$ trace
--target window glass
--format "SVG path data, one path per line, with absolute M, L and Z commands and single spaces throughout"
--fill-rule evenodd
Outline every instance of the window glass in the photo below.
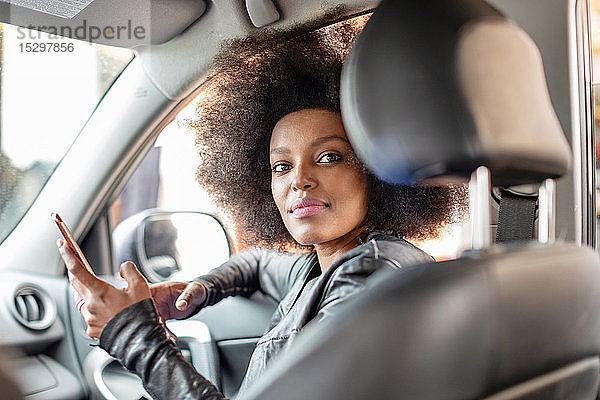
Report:
M 0 24 L 0 243 L 4 240 L 24 215 L 81 129 L 108 88 L 133 57 L 132 50 L 96 45 L 81 41 L 68 39 L 6 24 Z
M 192 132 L 180 127 L 178 121 L 191 107 L 182 112 L 161 132 L 154 145 L 130 177 L 124 188 L 110 208 L 113 231 L 112 241 L 115 267 L 128 260 L 133 260 L 151 283 L 166 280 L 191 280 L 228 260 L 230 251 L 228 240 L 221 225 L 216 219 L 202 213 L 214 215 L 218 213 L 209 196 L 195 180 L 195 171 L 200 160 L 195 145 L 195 138 Z
M 182 115 L 181 112 L 161 133 L 152 148 L 130 178 L 122 192 L 111 207 L 111 217 L 115 226 L 127 218 L 143 210 L 154 208 L 165 210 L 194 211 L 212 213 L 216 212 L 216 208 L 212 203 L 208 195 L 195 180 L 195 171 L 199 162 L 199 156 L 195 147 L 195 139 L 193 134 L 185 129 L 179 127 L 178 122 Z

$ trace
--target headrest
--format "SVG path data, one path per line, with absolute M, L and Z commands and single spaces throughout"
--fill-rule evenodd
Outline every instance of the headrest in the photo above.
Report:
M 391 183 L 411 184 L 427 178 L 443 175 L 469 176 L 478 166 L 487 166 L 491 171 L 493 184 L 505 186 L 538 182 L 563 175 L 569 169 L 571 152 L 549 98 L 540 52 L 530 37 L 521 29 L 482 0 L 427 0 L 411 1 L 383 0 L 358 38 L 344 66 L 341 85 L 342 116 L 351 142 L 360 157 L 382 179 Z

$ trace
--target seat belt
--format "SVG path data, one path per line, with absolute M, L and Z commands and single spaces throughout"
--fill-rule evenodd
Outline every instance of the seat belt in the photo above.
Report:
M 523 241 L 532 240 L 533 238 L 535 216 L 537 199 L 537 195 L 521 195 L 508 190 L 502 189 L 501 194 L 498 224 L 497 229 L 496 242 Z

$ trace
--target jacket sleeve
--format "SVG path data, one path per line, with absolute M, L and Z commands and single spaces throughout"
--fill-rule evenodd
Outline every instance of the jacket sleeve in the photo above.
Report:
M 123 366 L 140 377 L 147 391 L 156 399 L 190 399 L 217 400 L 226 399 L 217 389 L 214 385 L 196 371 L 181 355 L 177 348 L 166 337 L 163 326 L 159 323 L 158 316 L 151 299 L 146 299 L 124 309 L 113 317 L 104 328 L 100 337 L 100 347 L 121 362 Z
M 225 297 L 237 295 L 248 296 L 258 290 L 271 297 L 278 302 L 285 296 L 294 280 L 302 264 L 300 260 L 304 258 L 302 254 L 290 253 L 264 248 L 254 248 L 233 255 L 228 261 L 206 274 L 193 280 L 204 283 L 207 289 L 207 297 L 202 307 L 216 304 Z

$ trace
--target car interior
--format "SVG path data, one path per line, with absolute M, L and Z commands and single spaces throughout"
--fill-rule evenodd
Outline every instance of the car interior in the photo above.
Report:
M 400 184 L 440 184 L 439 176 L 458 176 L 470 185 L 469 249 L 456 259 L 375 276 L 369 288 L 332 323 L 307 328 L 292 351 L 280 360 L 244 398 L 261 399 L 319 398 L 325 399 L 400 398 L 462 399 L 597 398 L 600 384 L 600 266 L 596 250 L 595 149 L 591 59 L 591 4 L 586 0 L 466 0 L 410 1 L 175 0 L 1 1 L 0 16 L 6 38 L 10 26 L 25 28 L 18 55 L 33 49 L 32 32 L 72 38 L 83 47 L 106 45 L 128 52 L 67 147 L 11 226 L 2 217 L 8 179 L 0 158 L 0 346 L 13 354 L 0 362 L 0 382 L 14 381 L 0 398 L 55 399 L 150 399 L 138 377 L 123 368 L 88 337 L 55 243 L 59 234 L 49 215 L 59 211 L 99 277 L 117 286 L 125 285 L 118 275 L 120 261 L 134 260 L 150 282 L 191 279 L 199 270 L 185 268 L 192 259 L 214 267 L 240 249 L 214 210 L 181 205 L 165 208 L 157 201 L 141 208 L 115 218 L 116 203 L 125 203 L 123 193 L 148 185 L 134 185 L 164 134 L 193 104 L 199 87 L 210 80 L 209 65 L 227 40 L 304 25 L 313 30 L 351 18 L 370 17 L 347 62 L 342 75 L 342 117 L 356 151 L 369 168 L 384 180 Z M 185 357 L 228 397 L 236 395 L 251 354 L 278 304 L 258 292 L 249 298 L 231 297 L 186 320 L 168 322 Z M 10 42 L 3 42 L 1 97 L 10 92 L 5 68 Z M 171 245 L 181 238 L 196 237 L 193 250 L 174 249 Z M 7 135 L 4 123 L 0 132 L 2 157 Z M 29 63 L 42 63 L 47 54 L 37 54 Z M 160 188 L 145 197 L 161 198 Z M 151 243 L 160 242 L 167 250 L 157 250 Z

